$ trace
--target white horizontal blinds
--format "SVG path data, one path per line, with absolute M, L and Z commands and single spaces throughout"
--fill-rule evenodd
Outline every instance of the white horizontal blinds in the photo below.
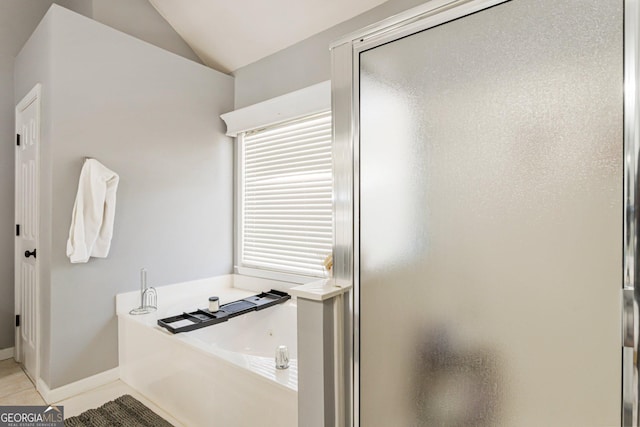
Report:
M 323 276 L 323 258 L 332 251 L 332 190 L 331 113 L 327 112 L 293 122 L 245 134 L 243 141 L 243 203 L 241 266 L 309 276 Z

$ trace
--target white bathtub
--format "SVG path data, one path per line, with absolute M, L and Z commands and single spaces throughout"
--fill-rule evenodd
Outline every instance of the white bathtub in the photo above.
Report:
M 230 275 L 158 288 L 158 311 L 152 314 L 137 316 L 128 315 L 129 310 L 139 304 L 139 291 L 117 295 L 119 341 L 120 377 L 125 382 L 188 426 L 297 426 L 297 375 L 296 306 L 293 300 L 259 311 L 238 316 L 220 324 L 185 333 L 172 334 L 155 324 L 158 319 L 205 307 L 209 296 L 219 296 L 221 304 L 237 300 L 273 288 L 283 290 L 282 283 Z M 288 345 L 292 365 L 288 370 L 276 370 L 274 362 L 275 348 L 280 345 Z

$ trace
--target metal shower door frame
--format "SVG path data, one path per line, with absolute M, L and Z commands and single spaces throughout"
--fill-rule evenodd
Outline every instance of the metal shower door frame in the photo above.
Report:
M 431 0 L 424 4 L 348 35 L 332 44 L 332 97 L 334 156 L 334 219 L 335 223 L 334 252 L 334 275 L 338 283 L 354 286 L 349 308 L 351 316 L 345 327 L 345 395 L 353 398 L 346 404 L 345 425 L 360 426 L 360 332 L 359 231 L 360 227 L 359 194 L 360 154 L 359 123 L 360 53 L 407 36 L 512 0 Z M 640 75 L 640 0 L 622 0 L 624 4 L 624 205 L 623 231 L 624 283 L 620 283 L 621 297 L 621 344 L 623 365 L 621 423 L 625 427 L 639 426 L 638 405 L 640 385 L 639 377 L 640 347 L 639 327 L 640 287 L 636 282 L 640 267 L 637 248 L 640 214 L 634 206 L 640 195 L 638 191 L 638 156 L 640 152 L 640 99 L 637 85 Z

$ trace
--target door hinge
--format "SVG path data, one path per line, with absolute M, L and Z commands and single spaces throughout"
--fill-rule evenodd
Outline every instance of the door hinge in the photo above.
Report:
M 16 224 L 16 236 L 20 236 L 20 224 Z
M 634 317 L 635 311 L 635 290 L 632 288 L 626 288 L 622 290 L 622 341 L 623 347 L 631 348 L 635 348 L 635 321 Z
M 18 327 L 20 326 L 20 315 L 16 315 L 15 318 L 15 326 Z
M 21 144 L 21 136 L 20 134 L 16 134 L 16 142 L 17 146 L 20 146 Z

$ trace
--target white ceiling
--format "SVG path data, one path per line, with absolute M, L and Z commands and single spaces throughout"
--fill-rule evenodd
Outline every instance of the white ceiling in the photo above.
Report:
M 224 72 L 230 72 L 274 53 L 335 25 L 358 15 L 386 1 L 387 0 L 187 0 L 148 0 L 191 47 L 206 65 Z

